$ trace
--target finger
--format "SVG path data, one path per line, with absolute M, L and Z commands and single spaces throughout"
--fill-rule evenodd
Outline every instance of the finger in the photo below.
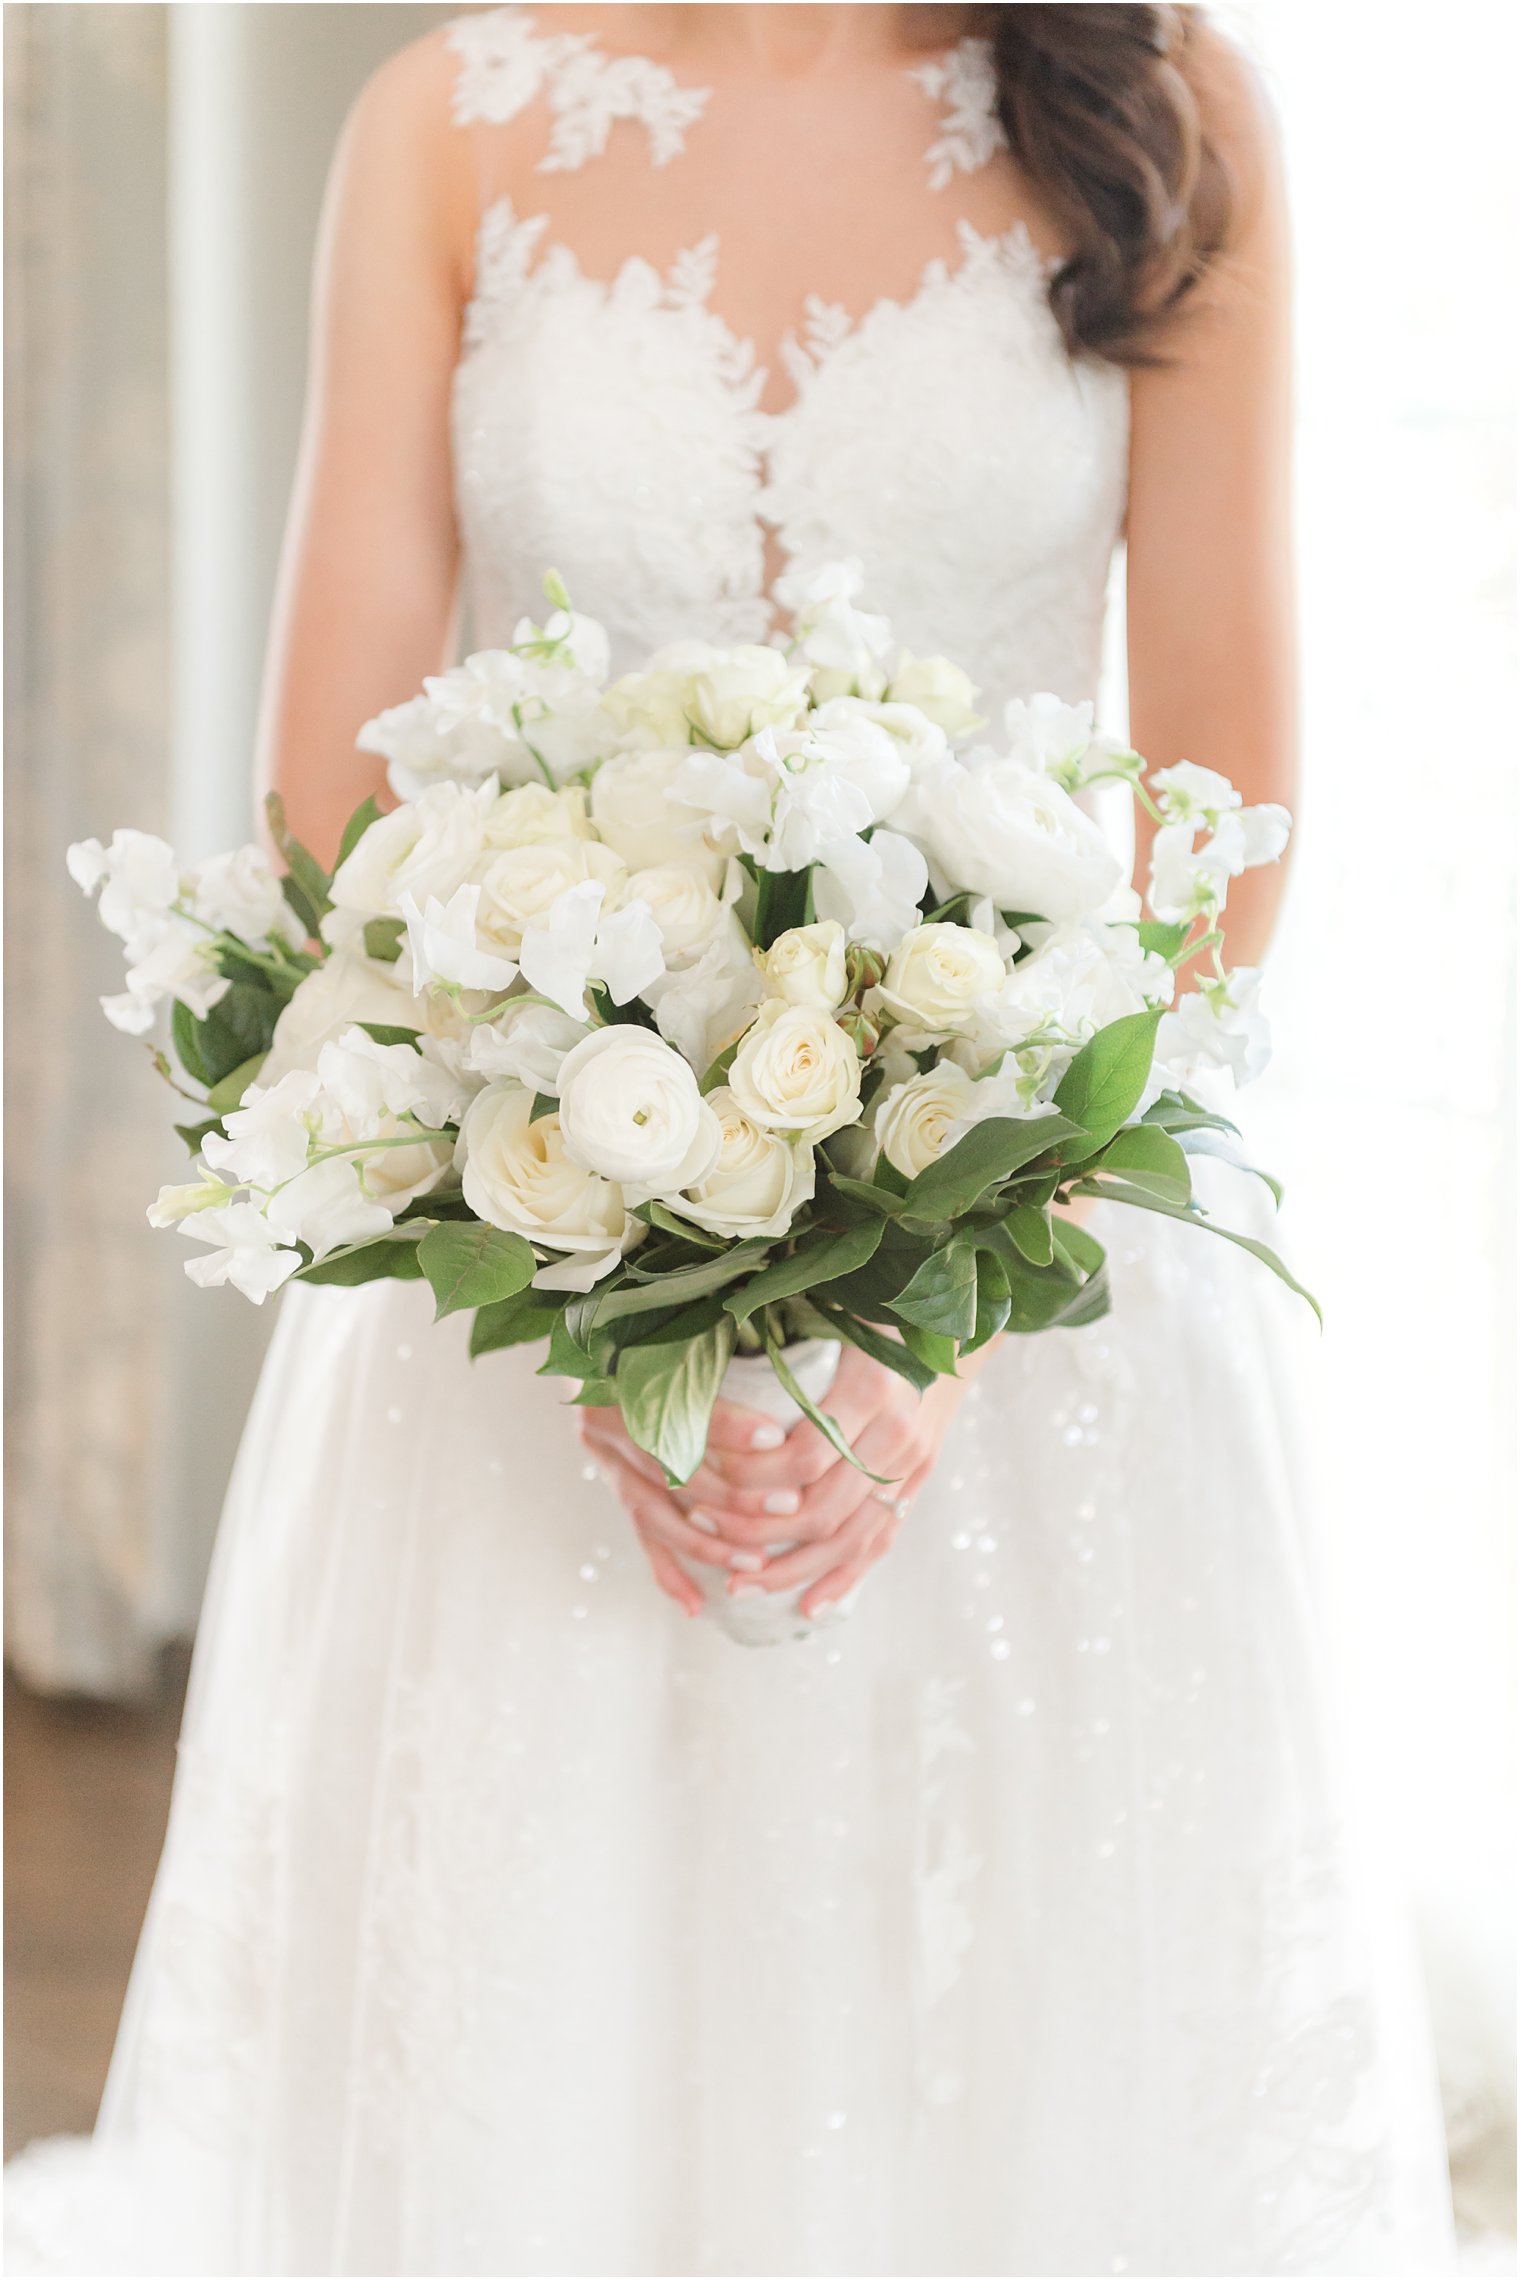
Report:
M 903 1484 L 903 1494 L 890 1504 L 884 1524 L 851 1556 L 821 1576 L 799 1603 L 800 1612 L 812 1619 L 845 1598 L 892 1546 L 905 1518 L 911 1517 L 911 1499 L 932 1472 L 932 1458 Z
M 815 1583 L 853 1557 L 865 1542 L 881 1530 L 885 1516 L 873 1500 L 862 1504 L 851 1518 L 824 1542 L 805 1544 L 769 1562 L 758 1576 L 738 1578 L 740 1585 L 753 1583 L 768 1592 L 784 1591 Z
M 774 1451 L 782 1446 L 787 1436 L 785 1427 L 772 1418 L 721 1398 L 715 1403 L 709 1424 L 708 1446 L 737 1453 L 751 1450 Z
M 639 1531 L 657 1537 L 666 1546 L 683 1557 L 713 1567 L 731 1569 L 736 1558 L 745 1561 L 750 1555 L 726 1545 L 719 1539 L 690 1525 L 668 1496 L 633 1474 L 617 1485 L 619 1495 Z
M 672 1554 L 663 1544 L 639 1531 L 639 1537 L 657 1585 L 691 1618 L 702 1614 L 704 1603 L 701 1591 Z

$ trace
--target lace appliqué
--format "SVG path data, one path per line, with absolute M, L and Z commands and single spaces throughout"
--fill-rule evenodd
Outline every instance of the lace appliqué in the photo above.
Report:
M 972 173 L 987 165 L 1007 143 L 996 105 L 996 72 L 989 42 L 968 36 L 941 58 L 914 68 L 908 76 L 942 107 L 941 131 L 927 152 L 930 188 L 937 190 L 948 187 L 957 172 Z
M 653 164 L 664 165 L 681 151 L 686 132 L 702 114 L 711 91 L 681 86 L 667 69 L 641 57 L 605 55 L 589 34 L 542 34 L 526 9 L 509 5 L 452 25 L 447 40 L 461 60 L 454 93 L 453 115 L 456 125 L 508 123 L 542 95 L 553 118 L 549 147 L 538 168 L 544 172 L 576 170 L 604 151 L 614 123 L 633 120 L 647 131 Z

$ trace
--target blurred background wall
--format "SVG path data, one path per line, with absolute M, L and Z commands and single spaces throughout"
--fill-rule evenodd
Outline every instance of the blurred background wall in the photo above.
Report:
M 1306 775 L 1298 856 L 1271 988 L 1281 1055 L 1251 1112 L 1264 1156 L 1289 1177 L 1286 1245 L 1326 1302 L 1327 1333 L 1304 1348 L 1325 1562 L 1364 1790 L 1380 1812 L 1421 1926 L 1456 2143 L 1502 2200 L 1514 2070 L 1514 876 L 1516 239 L 1509 98 L 1516 58 L 1507 19 L 1477 0 L 1455 0 L 1436 29 L 1423 11 L 1260 0 L 1219 11 L 1260 61 L 1283 122 L 1296 227 Z M 341 115 L 374 62 L 450 10 L 410 5 L 209 5 L 7 7 L 8 892 L 7 1637 L 14 1669 L 31 1688 L 121 1700 L 150 1689 L 163 1642 L 188 1634 L 266 1322 L 230 1292 L 191 1292 L 175 1246 L 142 1223 L 175 1146 L 147 1058 L 98 1023 L 92 999 L 114 982 L 115 951 L 61 871 L 65 843 L 128 821 L 165 832 L 191 858 L 250 832 L 250 751 L 264 631 L 299 421 L 310 254 L 322 182 Z

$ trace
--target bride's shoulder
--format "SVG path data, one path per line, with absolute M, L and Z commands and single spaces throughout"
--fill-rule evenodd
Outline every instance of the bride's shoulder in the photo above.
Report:
M 1247 205 L 1278 172 L 1280 137 L 1276 113 L 1267 79 L 1247 51 L 1222 28 L 1199 12 L 1190 19 L 1181 63 L 1206 135 L 1224 165 L 1237 201 Z

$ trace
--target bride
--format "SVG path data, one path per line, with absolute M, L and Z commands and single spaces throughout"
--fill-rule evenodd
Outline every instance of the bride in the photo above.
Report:
M 865 1460 L 904 1483 L 885 1503 L 817 1437 L 728 1408 L 690 1493 L 667 1495 L 608 1412 L 570 1413 L 523 1348 L 467 1363 L 460 1316 L 434 1330 L 418 1283 L 288 1293 L 236 1470 L 199 1644 L 168 1840 L 96 2139 L 26 2156 L 12 2184 L 13 2269 L 269 2274 L 1438 2272 L 1450 2255 L 1444 2167 L 1417 2005 L 1364 1900 L 1329 1773 L 1273 1294 L 1255 1263 L 1153 1220 L 1112 1230 L 1115 1311 L 1094 1327 L 1001 1343 L 978 1378 L 925 1397 L 850 1352 L 834 1406 Z M 1217 761 L 1253 801 L 1282 796 L 1292 768 L 1284 240 L 1271 132 L 1242 62 L 1190 9 L 514 6 L 464 17 L 393 58 L 362 95 L 341 146 L 323 235 L 311 404 L 269 676 L 265 758 L 300 834 L 325 854 L 378 773 L 354 733 L 451 656 L 458 593 L 475 646 L 505 640 L 551 563 L 610 633 L 618 669 L 675 636 L 766 640 L 780 574 L 852 553 L 906 642 L 970 664 L 994 720 L 1013 693 L 1094 694 L 1111 552 L 1125 537 L 1131 733 L 1152 762 Z M 746 1654 L 709 1622 L 678 1555 L 728 1571 L 735 1592 L 806 1583 L 816 1638 Z M 1231 960 L 1261 952 L 1276 890 L 1267 870 L 1231 898 Z

